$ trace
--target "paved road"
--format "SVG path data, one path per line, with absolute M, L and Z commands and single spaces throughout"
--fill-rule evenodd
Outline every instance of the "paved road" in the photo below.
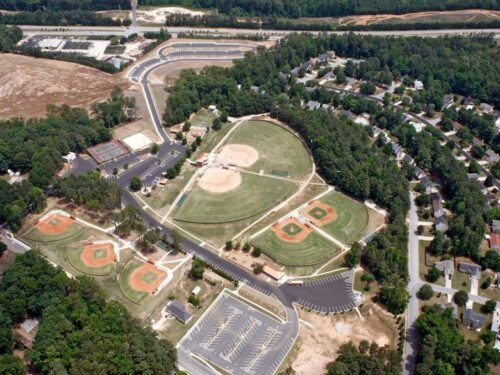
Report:
M 12 251 L 18 254 L 22 254 L 26 252 L 31 249 L 30 247 L 21 241 L 13 237 L 12 233 L 6 231 L 2 229 L 1 231 L 0 229 L 0 240 Z
M 71 26 L 67 27 L 55 26 L 46 26 L 24 25 L 20 27 L 26 35 L 45 34 L 59 34 L 66 33 L 72 35 L 109 35 L 110 33 L 114 35 L 128 35 L 132 33 L 156 32 L 160 30 L 161 26 L 142 26 L 126 28 L 124 27 L 107 27 L 99 26 L 95 27 L 89 26 Z M 496 38 L 500 38 L 500 29 L 443 29 L 441 30 L 411 30 L 379 31 L 355 31 L 356 34 L 386 36 L 413 36 L 434 37 L 446 35 L 467 35 L 477 33 L 493 33 Z M 180 33 L 193 32 L 193 31 L 217 34 L 260 34 L 278 36 L 282 37 L 294 32 L 304 32 L 300 30 L 272 30 L 250 29 L 218 28 L 176 27 L 168 27 L 168 32 L 175 36 Z M 326 34 L 343 34 L 348 33 L 348 31 L 331 31 Z M 324 33 L 326 32 L 311 32 L 314 34 Z

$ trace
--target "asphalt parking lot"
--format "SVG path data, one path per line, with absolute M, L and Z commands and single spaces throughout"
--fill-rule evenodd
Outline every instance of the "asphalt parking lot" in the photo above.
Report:
M 203 372 L 199 367 L 202 362 L 235 375 L 257 375 L 274 374 L 292 346 L 295 340 L 294 331 L 290 323 L 283 323 L 237 298 L 233 296 L 230 292 L 224 291 L 209 308 L 205 314 L 184 337 L 178 345 L 178 351 L 182 352 L 179 356 L 179 365 L 189 371 L 193 365 L 199 369 L 195 373 Z

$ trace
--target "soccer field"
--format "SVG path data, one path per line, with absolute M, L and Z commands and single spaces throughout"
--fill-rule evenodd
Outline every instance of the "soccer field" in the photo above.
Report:
M 259 154 L 259 158 L 248 170 L 255 172 L 259 172 L 263 170 L 265 174 L 274 174 L 279 176 L 288 177 L 299 179 L 305 176 L 312 169 L 311 160 L 308 151 L 299 138 L 289 131 L 280 126 L 267 121 L 261 121 L 251 120 L 243 123 L 232 133 L 225 144 L 243 144 L 253 147 Z
M 337 254 L 339 250 L 334 243 L 315 232 L 311 232 L 306 239 L 298 243 L 292 243 L 281 240 L 271 229 L 269 229 L 251 241 L 252 244 L 260 248 L 267 255 L 281 264 L 288 266 L 309 266 L 318 264 L 325 261 Z
M 364 204 L 349 197 L 339 192 L 332 192 L 320 198 L 320 201 L 333 207 L 336 212 L 336 219 L 333 221 L 321 227 L 325 231 L 346 244 L 351 244 L 361 239 L 368 225 L 368 209 Z
M 225 223 L 244 219 L 255 215 L 265 211 L 271 208 L 295 192 L 297 188 L 296 184 L 292 182 L 284 180 L 255 175 L 247 173 L 241 173 L 242 180 L 240 186 L 230 191 L 223 193 L 214 193 L 208 192 L 197 185 L 188 193 L 187 198 L 181 206 L 175 210 L 172 217 L 176 220 L 197 223 Z

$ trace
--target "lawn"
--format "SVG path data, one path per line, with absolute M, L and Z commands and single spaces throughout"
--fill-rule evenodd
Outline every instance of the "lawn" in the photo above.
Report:
M 335 220 L 323 226 L 322 229 L 344 243 L 351 244 L 361 239 L 364 234 L 368 224 L 369 214 L 368 208 L 364 204 L 349 197 L 339 192 L 332 192 L 320 198 L 320 201 L 334 207 L 337 215 Z
M 297 188 L 296 184 L 289 181 L 250 174 L 246 173 L 241 174 L 242 181 L 240 186 L 228 192 L 222 193 L 211 193 L 204 190 L 200 186 L 195 186 L 192 191 L 188 193 L 187 198 L 183 204 L 173 212 L 173 217 L 176 220 L 197 223 L 213 224 L 230 222 L 244 219 L 263 212 L 271 208 L 292 194 Z
M 272 230 L 269 229 L 251 241 L 253 245 L 261 248 L 264 253 L 281 264 L 294 267 L 315 265 L 321 263 L 337 254 L 339 250 L 332 242 L 315 232 L 311 232 L 307 238 L 299 243 L 292 243 L 281 241 Z
M 256 149 L 259 154 L 259 159 L 248 170 L 256 172 L 263 170 L 265 174 L 274 175 L 299 179 L 305 176 L 311 169 L 311 159 L 308 151 L 300 139 L 290 131 L 280 126 L 267 121 L 257 121 L 253 120 L 242 123 L 229 137 L 226 144 L 243 144 L 248 145 Z
M 213 123 L 213 120 L 218 117 L 214 114 L 203 108 L 198 111 L 190 120 L 192 126 L 195 127 L 211 127 Z
M 150 294 L 146 292 L 138 291 L 132 288 L 129 283 L 129 279 L 132 273 L 143 264 L 134 258 L 127 263 L 121 272 L 119 276 L 119 285 L 122 292 L 128 299 L 137 304 L 140 304 L 144 299 L 150 295 Z

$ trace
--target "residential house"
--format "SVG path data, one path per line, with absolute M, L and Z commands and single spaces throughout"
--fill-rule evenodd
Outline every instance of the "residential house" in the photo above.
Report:
M 444 233 L 445 232 L 449 229 L 449 226 L 448 221 L 445 216 L 439 216 L 435 221 L 435 229 L 440 232 Z
M 416 175 L 417 179 L 421 179 L 425 176 L 425 172 L 420 168 L 419 167 L 415 167 L 415 177 Z
M 402 160 L 405 155 L 404 151 L 398 144 L 394 143 L 392 143 L 392 149 L 393 153 L 396 157 L 397 160 Z
M 490 149 L 491 150 L 487 150 L 486 153 L 485 152 L 487 162 L 491 164 L 497 162 L 500 158 L 496 152 Z
M 489 240 L 490 248 L 496 250 L 500 250 L 500 234 L 496 233 L 492 233 Z
M 417 133 L 420 133 L 423 129 L 425 126 L 425 125 L 419 122 L 410 121 L 409 124 L 414 128 Z
M 492 225 L 492 232 L 495 233 L 500 234 L 500 220 L 493 220 Z
M 454 103 L 454 95 L 452 94 L 448 94 L 444 96 L 443 100 L 443 104 L 442 109 L 447 109 L 451 107 Z
M 288 79 L 288 75 L 280 71 L 278 74 L 278 76 L 279 78 L 284 80 Z
M 469 179 L 470 180 L 477 181 L 479 179 L 480 175 L 477 173 L 468 173 L 467 175 Z
M 482 112 L 488 114 L 494 113 L 493 112 L 494 107 L 489 104 L 485 103 L 481 103 L 479 107 Z
M 418 80 L 415 80 L 414 82 L 414 86 L 415 90 L 420 91 L 424 89 L 424 85 L 422 81 Z
M 321 103 L 317 101 L 310 100 L 306 105 L 306 108 L 309 110 L 316 110 L 320 108 L 321 107 Z
M 76 159 L 76 154 L 73 152 L 69 152 L 68 154 L 63 156 L 62 158 L 67 162 L 70 163 Z
M 480 331 L 483 326 L 484 326 L 486 320 L 486 316 L 482 314 L 476 313 L 473 309 L 469 308 L 465 308 L 463 315 L 463 320 L 462 320 L 464 325 L 468 326 L 469 329 L 477 331 Z
M 468 96 L 463 98 L 462 104 L 466 106 L 473 105 L 474 105 L 474 99 L 472 97 Z
M 431 195 L 433 210 L 433 214 L 435 218 L 436 218 L 440 217 L 444 215 L 444 211 L 442 203 L 442 199 L 440 193 L 436 192 L 432 192 Z
M 351 111 L 343 109 L 341 109 L 340 112 L 340 117 L 344 117 L 348 119 L 353 119 L 355 117 L 353 113 Z
M 305 71 L 307 71 L 311 69 L 313 64 L 309 61 L 307 62 L 305 62 L 300 65 L 299 69 Z
M 295 68 L 290 71 L 291 75 L 296 76 L 298 76 L 300 72 L 300 67 L 297 67 Z
M 356 123 L 360 124 L 364 126 L 369 126 L 370 124 L 369 120 L 366 118 L 362 116 L 358 116 L 354 121 Z
M 445 277 L 447 277 L 450 281 L 452 277 L 454 272 L 454 264 L 452 260 L 442 260 L 444 261 L 435 262 L 435 267 L 439 270 L 444 273 Z
M 192 315 L 188 312 L 185 306 L 178 301 L 176 300 L 170 300 L 165 307 L 165 313 L 174 317 L 181 322 L 181 323 L 186 324 L 192 319 Z
M 328 60 L 334 60 L 336 57 L 336 55 L 334 51 L 327 51 L 326 53 Z
M 468 263 L 462 262 L 460 263 L 459 264 L 459 270 L 462 272 L 469 273 L 471 277 L 471 278 L 475 278 L 479 279 L 481 274 L 481 268 L 479 265 Z
M 445 310 L 446 309 L 451 309 L 452 311 L 452 317 L 456 319 L 458 315 L 458 310 L 457 305 L 451 302 L 450 303 L 444 304 L 443 303 L 439 305 L 441 309 Z
M 325 54 L 322 54 L 318 56 L 318 62 L 321 63 L 326 63 L 328 60 L 328 56 L 325 52 Z
M 321 109 L 327 112 L 331 112 L 332 110 L 332 106 L 327 104 L 322 104 L 321 107 Z
M 325 74 L 323 78 L 330 81 L 335 79 L 335 73 L 334 75 L 333 71 L 330 71 Z
M 434 189 L 434 185 L 428 176 L 424 175 L 420 180 L 420 182 L 423 186 L 427 194 L 431 194 L 433 187 Z

